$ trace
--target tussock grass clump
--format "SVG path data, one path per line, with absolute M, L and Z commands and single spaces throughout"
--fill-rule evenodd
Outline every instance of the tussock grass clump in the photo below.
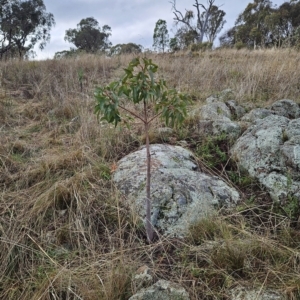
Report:
M 154 279 L 167 279 L 184 286 L 192 299 L 230 299 L 230 289 L 240 285 L 259 289 L 275 288 L 291 299 L 300 298 L 298 206 L 292 201 L 277 207 L 254 180 L 236 168 L 228 154 L 229 140 L 198 137 L 193 129 L 197 122 L 196 118 L 190 117 L 182 128 L 173 131 L 164 136 L 155 130 L 163 127 L 159 120 L 155 122 L 151 136 L 152 142 L 166 142 L 177 145 L 186 140 L 185 145 L 195 152 L 202 170 L 218 175 L 240 190 L 243 202 L 233 211 L 222 210 L 191 226 L 189 236 L 185 239 L 159 237 L 152 245 L 147 244 L 145 230 L 137 216 L 131 214 L 126 205 L 126 199 L 116 191 L 111 179 L 118 160 L 143 144 L 145 139 L 138 121 L 128 128 L 123 126 L 116 129 L 105 123 L 98 123 L 94 111 L 94 87 L 117 80 L 133 56 L 104 57 L 87 55 L 74 59 L 35 61 L 0 61 L 2 91 L 0 99 L 0 299 L 66 299 L 128 299 L 134 291 L 130 280 L 139 267 L 146 265 L 151 269 Z M 297 76 L 300 62 L 298 53 L 288 49 L 275 51 L 217 50 L 188 56 L 183 53 L 151 56 L 169 85 L 189 94 L 197 107 L 208 96 L 228 88 L 234 89 L 234 99 L 250 107 L 259 106 L 263 107 L 276 100 L 287 98 L 299 101 L 299 80 Z

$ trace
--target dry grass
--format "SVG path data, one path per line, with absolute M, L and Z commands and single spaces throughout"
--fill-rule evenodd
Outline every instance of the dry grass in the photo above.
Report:
M 0 62 L 2 73 L 0 103 L 0 299 L 128 299 L 134 290 L 131 284 L 132 274 L 142 265 L 149 265 L 155 278 L 168 279 L 180 283 L 187 289 L 192 299 L 229 299 L 229 289 L 240 284 L 259 288 L 274 287 L 282 291 L 291 299 L 300 299 L 299 253 L 300 235 L 293 216 L 283 214 L 280 208 L 273 207 L 265 194 L 258 187 L 239 185 L 247 199 L 256 199 L 246 203 L 234 212 L 222 212 L 195 225 L 191 230 L 191 236 L 185 240 L 167 239 L 161 237 L 151 245 L 146 244 L 145 231 L 135 216 L 129 215 L 123 198 L 116 191 L 111 181 L 111 170 L 117 160 L 136 149 L 143 143 L 143 134 L 138 123 L 130 129 L 113 128 L 98 123 L 94 114 L 94 87 L 118 78 L 132 57 L 126 56 L 109 59 L 93 56 L 84 56 L 77 59 L 35 62 Z M 154 55 L 153 60 L 160 66 L 160 74 L 166 78 L 170 86 L 189 93 L 197 105 L 212 93 L 217 93 L 226 88 L 232 88 L 235 92 L 235 99 L 250 106 L 264 106 L 273 101 L 288 97 L 299 102 L 299 54 L 290 50 L 249 52 L 249 51 L 218 50 L 189 56 L 183 53 L 171 55 Z M 198 144 L 197 137 L 192 133 L 193 122 L 191 118 L 182 129 L 175 132 L 167 141 L 174 144 L 184 139 L 193 145 Z M 153 133 L 151 142 L 160 142 L 166 138 Z M 81 86 L 78 75 L 81 69 L 84 76 Z M 154 127 L 162 126 L 158 121 Z

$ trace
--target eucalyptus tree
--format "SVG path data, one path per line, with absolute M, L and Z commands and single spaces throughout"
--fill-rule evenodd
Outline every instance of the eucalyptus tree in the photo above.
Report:
M 234 45 L 238 43 L 249 48 L 264 47 L 270 46 L 279 47 L 290 47 L 295 46 L 299 47 L 300 41 L 300 1 L 295 1 L 285 2 L 278 7 L 274 6 L 271 0 L 255 0 L 252 2 L 248 3 L 243 12 L 239 14 L 234 26 L 219 38 L 221 46 Z
M 209 16 L 207 22 L 207 26 L 205 32 L 205 34 L 207 38 L 210 43 L 213 43 L 217 36 L 223 28 L 226 21 L 224 18 L 226 14 L 223 10 L 219 9 L 217 6 L 213 5 L 211 8 Z M 206 17 L 206 13 L 204 11 L 201 16 L 201 18 L 204 22 Z
M 160 51 L 165 52 L 165 49 L 168 47 L 169 43 L 169 36 L 167 26 L 167 24 L 165 20 L 159 19 L 156 23 L 153 36 L 153 46 L 154 48 L 159 50 Z
M 126 54 L 137 54 L 142 52 L 143 48 L 143 46 L 138 44 L 132 43 L 128 43 L 124 44 L 118 44 L 111 47 L 109 53 L 110 56 Z
M 272 2 L 269 0 L 254 0 L 253 2 L 248 4 L 244 11 L 239 15 L 235 23 L 236 29 L 236 39 L 249 47 L 255 48 L 258 46 L 263 46 L 267 41 L 269 29 L 266 22 L 266 18 L 271 15 L 274 10 Z
M 22 58 L 31 51 L 36 44 L 39 44 L 39 48 L 42 50 L 50 40 L 50 31 L 55 22 L 53 14 L 46 11 L 46 7 L 43 0 L 0 0 L 0 58 L 2 58 L 4 54 L 11 52 L 17 53 L 20 58 Z
M 93 17 L 89 17 L 81 20 L 77 25 L 77 29 L 70 29 L 66 30 L 65 35 L 65 40 L 75 45 L 79 50 L 83 50 L 89 53 L 103 52 L 111 46 L 111 42 L 109 40 L 111 33 L 111 29 L 108 25 L 104 25 L 101 29 L 97 20 Z
M 195 0 L 194 6 L 196 10 L 196 14 L 193 10 L 186 10 L 185 14 L 184 14 L 176 8 L 176 0 L 171 1 L 174 17 L 175 24 L 180 24 L 188 28 L 188 32 L 196 33 L 196 39 L 197 43 L 202 43 L 205 35 L 210 31 L 210 38 L 216 37 L 216 32 L 220 31 L 224 24 L 224 20 L 225 12 L 221 11 L 218 6 L 214 6 L 215 0 L 208 0 L 206 6 L 197 0 Z

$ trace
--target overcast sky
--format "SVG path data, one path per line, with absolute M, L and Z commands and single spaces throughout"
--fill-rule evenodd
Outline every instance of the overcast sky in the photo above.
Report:
M 55 52 L 69 49 L 73 45 L 64 41 L 65 31 L 70 28 L 76 28 L 81 19 L 89 17 L 93 17 L 98 21 L 100 26 L 109 25 L 112 29 L 112 33 L 110 40 L 113 45 L 132 42 L 141 45 L 146 48 L 151 48 L 153 41 L 153 33 L 157 20 L 162 19 L 167 21 L 170 37 L 173 36 L 172 27 L 174 30 L 174 25 L 172 7 L 168 0 L 71 0 L 44 0 L 47 12 L 53 13 L 56 23 L 55 27 L 51 29 L 51 40 L 43 51 L 39 51 L 36 46 L 37 59 L 53 58 Z M 221 34 L 233 26 L 238 14 L 242 12 L 248 4 L 254 0 L 216 0 L 215 4 L 222 7 L 220 8 L 226 12 L 225 18 L 226 22 Z M 193 9 L 194 0 L 177 0 L 177 9 L 184 13 L 186 9 Z M 272 0 L 273 4 L 279 5 L 285 2 L 284 0 Z M 208 0 L 198 1 L 206 5 Z

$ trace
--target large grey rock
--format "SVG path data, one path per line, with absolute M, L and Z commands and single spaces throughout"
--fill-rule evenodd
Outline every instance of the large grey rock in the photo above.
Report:
M 287 99 L 283 99 L 273 103 L 270 107 L 270 110 L 274 111 L 277 115 L 280 115 L 288 118 L 295 119 L 300 117 L 300 109 L 298 104 L 291 100 Z
M 155 144 L 151 146 L 150 150 L 151 154 L 151 190 L 152 212 L 151 220 L 153 225 L 167 235 L 185 236 L 191 223 L 195 223 L 218 207 L 223 206 L 232 207 L 239 201 L 239 194 L 235 189 L 228 186 L 224 181 L 217 177 L 208 175 L 199 171 L 191 152 L 179 146 L 175 146 Z M 142 149 L 128 155 L 120 160 L 116 171 L 114 174 L 113 179 L 117 187 L 127 198 L 127 202 L 140 217 L 145 218 L 146 178 L 146 150 L 144 146 Z
M 288 200 L 288 195 L 294 196 L 295 197 L 300 200 L 299 190 L 300 186 L 300 182 L 296 180 L 292 180 L 288 175 L 282 174 L 278 172 L 272 172 L 270 173 L 260 177 L 260 181 L 263 186 L 269 191 L 270 195 L 275 202 L 279 202 L 284 203 Z
M 260 290 L 250 289 L 240 287 L 233 289 L 231 292 L 231 300 L 283 300 L 287 299 L 285 296 L 275 291 L 269 290 Z
M 201 136 L 219 136 L 223 134 L 224 134 L 229 138 L 236 140 L 241 134 L 241 128 L 239 124 L 235 122 L 230 121 L 218 120 L 214 121 L 210 120 L 200 120 L 197 125 L 197 133 Z
M 199 117 L 200 121 L 197 127 L 199 129 L 198 133 L 204 133 L 208 135 L 217 136 L 224 134 L 233 140 L 237 139 L 241 134 L 241 127 L 238 123 L 233 121 L 238 119 L 245 113 L 245 109 L 237 104 L 236 100 L 227 100 L 233 94 L 232 90 L 228 89 L 223 91 L 216 95 L 213 95 L 206 99 L 206 104 L 201 107 L 202 108 L 197 108 L 190 113 L 191 115 L 195 115 Z
M 292 119 L 289 123 L 285 131 L 286 137 L 288 139 L 290 139 L 295 136 L 299 135 L 300 131 L 300 118 L 297 119 L 293 120 Z
M 241 121 L 245 122 L 249 122 L 253 123 L 257 120 L 259 119 L 263 119 L 269 116 L 274 114 L 275 113 L 267 109 L 263 108 L 257 108 L 250 111 L 250 112 L 244 115 L 241 119 Z
M 282 152 L 286 165 L 292 168 L 296 171 L 300 171 L 300 135 L 295 135 L 297 136 L 292 136 L 289 140 L 285 142 L 282 148 Z
M 245 170 L 247 170 L 251 176 L 258 176 L 262 173 L 268 173 L 272 170 L 283 171 L 284 165 L 280 158 L 280 148 L 283 144 L 283 133 L 289 122 L 287 118 L 279 116 L 273 115 L 261 120 L 255 125 L 248 128 L 245 132 L 236 142 L 231 151 L 232 154 Z
M 209 135 L 217 136 L 222 134 L 226 134 L 229 138 L 234 139 L 238 138 L 241 134 L 241 128 L 239 124 L 231 120 L 231 118 L 236 118 L 234 114 L 236 112 L 231 113 L 231 108 L 217 98 L 212 96 L 206 99 L 207 104 L 203 105 L 200 109 L 194 111 L 193 114 L 198 114 L 200 119 L 198 126 L 200 134 L 205 127 L 205 133 Z
M 257 178 L 263 186 L 267 189 L 274 200 L 284 200 L 289 195 L 299 197 L 300 183 L 297 178 L 297 174 L 300 166 L 300 134 L 299 119 L 291 121 L 285 117 L 276 115 L 272 115 L 260 120 L 256 120 L 256 124 L 248 128 L 242 136 L 235 143 L 231 150 L 232 157 L 242 169 L 248 171 L 251 176 Z
M 215 101 L 211 101 L 207 104 L 203 105 L 200 111 L 200 118 L 204 120 L 216 120 L 231 121 L 231 117 L 232 117 L 230 109 L 227 107 L 225 103 L 217 100 Z
M 230 138 L 234 140 L 236 140 L 241 134 L 241 128 L 239 124 L 235 122 L 231 121 L 223 121 L 217 120 L 212 123 L 212 135 L 217 136 L 224 134 Z
M 129 300 L 189 300 L 190 298 L 188 294 L 184 288 L 177 284 L 164 280 L 160 280 L 148 288 L 144 289 L 142 289 L 137 293 L 129 298 Z

